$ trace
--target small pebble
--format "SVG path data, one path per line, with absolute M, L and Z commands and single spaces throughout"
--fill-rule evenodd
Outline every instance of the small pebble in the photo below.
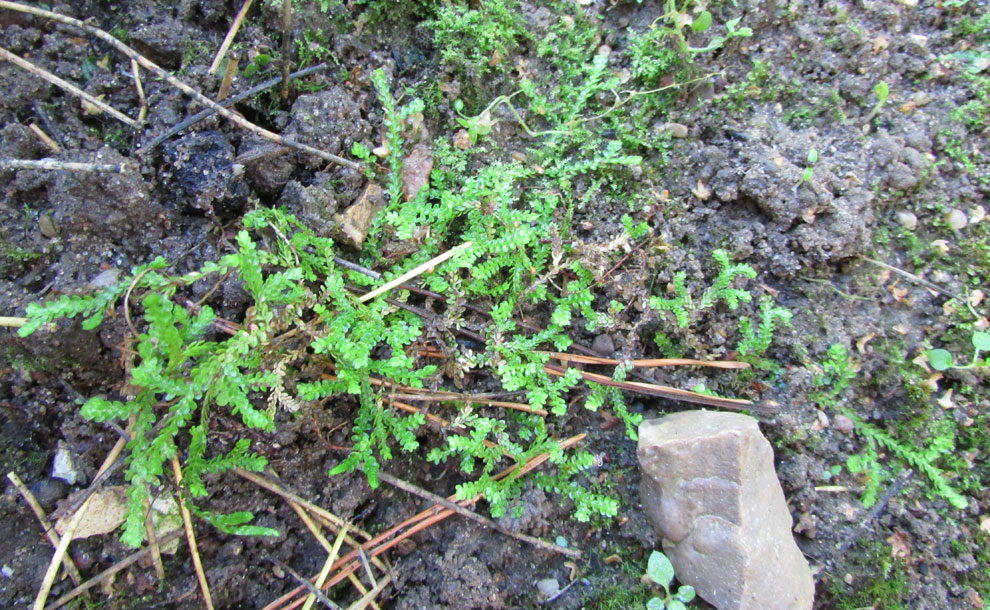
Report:
M 74 485 L 80 476 L 73 462 L 70 451 L 64 442 L 59 440 L 52 467 L 51 477 L 63 480 L 70 485 Z
M 976 224 L 982 222 L 986 216 L 986 212 L 985 208 L 981 205 L 973 206 L 969 211 L 969 224 Z
M 668 122 L 663 124 L 662 129 L 671 133 L 674 138 L 686 138 L 688 135 L 688 127 L 682 124 L 673 122 Z
M 40 505 L 46 509 L 51 509 L 56 505 L 57 501 L 65 497 L 69 491 L 69 486 L 64 480 L 56 478 L 44 478 L 29 485 L 30 490 Z
M 614 343 L 610 335 L 608 333 L 597 336 L 592 343 L 591 349 L 601 356 L 604 357 L 608 357 L 612 355 L 615 349 L 614 347 Z
M 897 212 L 895 216 L 898 223 L 904 228 L 910 231 L 914 231 L 917 228 L 918 220 L 915 214 L 909 211 L 902 211 Z
M 537 588 L 542 595 L 546 598 L 550 598 L 556 595 L 560 592 L 560 587 L 558 581 L 552 578 L 539 580 L 536 584 Z
M 955 209 L 952 209 L 946 214 L 945 219 L 949 227 L 955 230 L 960 230 L 967 226 L 968 220 L 966 214 L 959 210 Z
M 853 421 L 847 416 L 839 414 L 833 418 L 833 427 L 839 432 L 847 434 L 853 432 L 855 425 Z

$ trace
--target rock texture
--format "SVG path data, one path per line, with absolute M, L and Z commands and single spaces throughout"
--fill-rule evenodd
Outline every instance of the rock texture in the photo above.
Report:
M 811 610 L 815 590 L 809 566 L 794 540 L 791 531 L 792 520 L 774 469 L 772 449 L 753 418 L 741 414 L 691 410 L 644 422 L 639 429 L 638 458 L 642 474 L 640 490 L 643 509 L 656 530 L 664 539 L 665 549 L 681 582 L 694 586 L 698 595 L 720 610 Z

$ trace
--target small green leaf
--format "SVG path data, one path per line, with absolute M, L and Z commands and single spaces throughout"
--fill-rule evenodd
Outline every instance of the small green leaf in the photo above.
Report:
M 927 352 L 928 358 L 932 368 L 938 371 L 946 370 L 954 365 L 954 361 L 952 355 L 947 350 L 941 349 L 932 349 Z
M 873 90 L 878 99 L 878 104 L 882 105 L 887 101 L 890 92 L 889 87 L 884 81 L 880 81 L 880 82 L 876 84 Z
M 807 157 L 807 162 L 810 164 L 814 164 L 818 161 L 819 153 L 816 149 L 813 148 L 809 150 Z
M 647 610 L 665 610 L 666 606 L 663 600 L 658 597 L 653 597 L 648 601 L 646 606 Z
M 668 610 L 686 610 L 686 607 L 682 601 L 676 598 L 669 600 L 667 606 Z
M 979 331 L 974 331 L 972 337 L 972 344 L 977 350 L 984 351 L 990 351 L 990 333 Z
M 679 587 L 676 596 L 676 598 L 685 603 L 691 602 L 696 596 L 696 592 L 693 586 L 687 585 L 683 585 Z
M 692 30 L 696 32 L 702 32 L 706 30 L 711 26 L 712 20 L 712 14 L 706 10 L 699 14 L 698 16 L 691 25 Z
M 674 569 L 669 559 L 662 553 L 654 550 L 648 560 L 648 565 L 647 574 L 655 583 L 665 587 L 669 585 L 674 577 Z

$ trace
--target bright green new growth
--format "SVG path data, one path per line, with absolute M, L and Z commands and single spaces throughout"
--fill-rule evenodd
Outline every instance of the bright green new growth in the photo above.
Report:
M 689 585 L 680 585 L 675 594 L 671 594 L 670 587 L 674 579 L 674 569 L 669 559 L 661 552 L 653 550 L 648 560 L 647 575 L 655 584 L 663 587 L 664 593 L 663 597 L 656 596 L 650 599 L 646 606 L 647 610 L 686 610 L 686 604 L 692 601 L 696 594 L 694 588 Z
M 844 346 L 840 344 L 834 344 L 827 350 L 827 355 L 821 366 L 822 370 L 814 379 L 814 384 L 819 390 L 812 395 L 815 401 L 824 406 L 833 405 L 840 394 L 848 388 L 858 372 L 858 367 L 853 362 Z
M 944 349 L 931 349 L 926 352 L 930 363 L 933 369 L 940 371 L 946 370 L 950 368 L 960 369 L 964 369 L 984 367 L 990 367 L 990 357 L 980 358 L 981 352 L 990 352 L 990 333 L 979 331 L 972 331 L 971 340 L 974 349 L 972 359 L 970 363 L 966 365 L 956 365 L 951 353 Z
M 760 316 L 758 326 L 754 330 L 752 321 L 747 317 L 742 317 L 739 321 L 739 329 L 742 339 L 737 346 L 737 350 L 741 356 L 746 357 L 751 360 L 760 358 L 770 347 L 776 322 L 780 322 L 786 326 L 791 326 L 791 312 L 784 308 L 775 305 L 772 298 L 765 295 L 760 301 Z
M 753 296 L 745 290 L 730 287 L 732 283 L 737 277 L 742 276 L 753 279 L 757 276 L 756 272 L 751 266 L 744 264 L 734 264 L 730 262 L 728 252 L 718 249 L 712 252 L 712 256 L 720 266 L 720 270 L 712 285 L 707 288 L 696 305 L 684 285 L 686 275 L 683 271 L 675 274 L 673 282 L 674 297 L 669 299 L 654 296 L 649 299 L 650 307 L 659 311 L 672 311 L 679 327 L 684 328 L 690 324 L 693 315 L 710 308 L 723 299 L 731 310 L 737 309 L 740 302 L 750 302 Z

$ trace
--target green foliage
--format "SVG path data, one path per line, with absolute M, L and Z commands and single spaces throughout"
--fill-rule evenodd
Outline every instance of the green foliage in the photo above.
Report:
M 851 359 L 845 347 L 840 344 L 833 344 L 828 350 L 826 358 L 821 365 L 821 372 L 815 376 L 814 383 L 819 390 L 813 394 L 813 399 L 819 404 L 825 406 L 833 405 L 838 397 L 848 388 L 858 372 L 858 367 Z
M 719 264 L 719 273 L 697 302 L 692 299 L 685 286 L 686 273 L 682 272 L 675 274 L 673 282 L 674 297 L 667 299 L 655 296 L 649 299 L 650 307 L 658 311 L 672 311 L 679 327 L 684 328 L 701 312 L 711 308 L 720 301 L 725 301 L 731 311 L 737 309 L 740 302 L 751 302 L 752 296 L 749 292 L 731 286 L 734 280 L 741 276 L 753 279 L 757 274 L 751 266 L 744 264 L 734 264 L 730 262 L 729 256 L 725 251 L 717 249 L 712 252 L 713 257 Z
M 751 319 L 743 316 L 739 321 L 739 331 L 742 339 L 736 347 L 740 355 L 750 360 L 758 360 L 764 355 L 771 343 L 776 322 L 779 322 L 790 327 L 791 319 L 791 313 L 787 309 L 775 305 L 772 298 L 765 295 L 760 302 L 760 317 L 758 326 L 754 329 Z
M 910 589 L 908 568 L 903 558 L 892 555 L 889 545 L 879 541 L 873 542 L 862 541 L 857 549 L 850 553 L 848 572 L 862 576 L 854 578 L 853 584 L 847 584 L 840 579 L 833 579 L 829 587 L 830 599 L 825 603 L 839 610 L 860 610 L 864 608 L 876 608 L 886 610 L 907 610 L 911 607 L 908 602 Z
M 970 363 L 966 365 L 956 365 L 953 357 L 951 353 L 944 349 L 931 349 L 926 352 L 929 362 L 933 369 L 940 371 L 946 370 L 950 368 L 961 369 L 965 369 L 983 367 L 983 368 L 990 367 L 990 357 L 980 358 L 981 352 L 990 352 L 990 333 L 972 330 L 971 341 L 974 349 L 972 359 Z
M 685 610 L 687 604 L 695 598 L 695 591 L 693 587 L 688 585 L 680 585 L 675 593 L 671 594 L 670 588 L 674 579 L 674 569 L 669 559 L 661 552 L 653 550 L 648 560 L 647 575 L 656 585 L 662 586 L 664 592 L 663 596 L 655 596 L 648 601 L 646 605 L 647 610 Z
M 444 3 L 437 11 L 435 19 L 427 23 L 434 33 L 434 41 L 439 48 L 442 62 L 460 69 L 470 78 L 479 79 L 491 73 L 505 73 L 511 66 L 509 56 L 519 44 L 529 38 L 517 0 L 491 0 L 476 8 L 470 8 L 467 4 L 455 3 Z
M 863 458 L 850 458 L 851 462 L 847 461 L 847 467 L 854 473 L 874 468 L 878 461 L 878 447 L 887 450 L 906 465 L 917 470 L 927 478 L 933 494 L 944 499 L 957 509 L 965 509 L 968 505 L 967 499 L 949 484 L 947 473 L 935 463 L 939 460 L 952 455 L 955 449 L 955 431 L 951 423 L 935 427 L 933 436 L 923 444 L 901 442 L 888 432 L 861 420 L 854 413 L 847 411 L 846 415 L 855 422 L 857 434 L 867 442 L 867 448 Z M 867 490 L 869 494 L 864 496 L 864 505 L 868 506 L 876 501 L 876 489 L 868 485 Z

